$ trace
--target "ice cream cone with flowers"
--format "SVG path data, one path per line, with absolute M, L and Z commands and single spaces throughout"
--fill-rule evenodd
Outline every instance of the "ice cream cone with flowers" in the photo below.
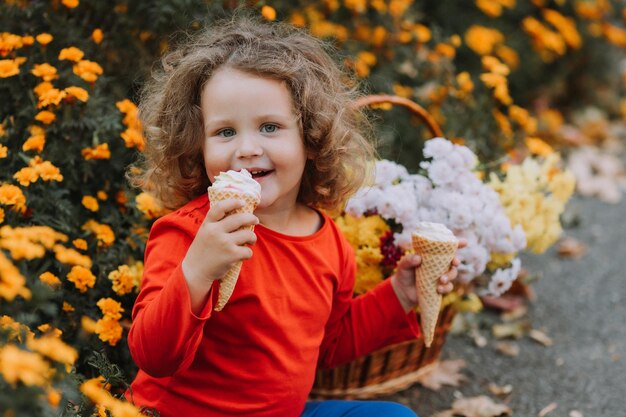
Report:
M 420 310 L 420 324 L 425 346 L 430 347 L 432 343 L 442 301 L 442 295 L 437 292 L 438 279 L 447 272 L 458 248 L 458 241 L 454 234 L 442 224 L 426 222 L 420 222 L 412 235 L 413 250 L 422 257 L 422 263 L 416 270 L 417 299 Z
M 245 204 L 241 208 L 231 211 L 227 215 L 239 213 L 252 213 L 256 208 L 260 201 L 261 193 L 261 188 L 259 183 L 255 181 L 247 170 L 244 169 L 240 171 L 231 170 L 227 172 L 223 172 L 216 176 L 213 183 L 208 189 L 209 201 L 213 204 L 219 201 L 230 199 L 235 199 L 242 200 Z M 230 298 L 237 282 L 242 264 L 241 261 L 232 265 L 230 269 L 220 281 L 218 300 L 214 309 L 218 312 L 222 310 Z M 248 226 L 241 229 L 254 230 L 254 226 Z

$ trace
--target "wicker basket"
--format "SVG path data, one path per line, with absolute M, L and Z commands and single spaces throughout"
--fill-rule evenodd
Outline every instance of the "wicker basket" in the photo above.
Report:
M 394 393 L 406 388 L 414 383 L 438 360 L 453 318 L 456 312 L 453 305 L 446 305 L 441 311 L 431 348 L 426 348 L 421 338 L 391 345 L 339 367 L 331 369 L 318 369 L 314 385 L 311 394 L 311 398 L 326 398 L 365 399 Z M 442 130 L 426 110 L 412 101 L 398 96 L 382 95 L 369 95 L 354 103 L 357 107 L 389 103 L 407 107 L 425 123 L 433 137 L 443 136 Z M 457 288 L 457 293 L 461 292 L 462 288 Z

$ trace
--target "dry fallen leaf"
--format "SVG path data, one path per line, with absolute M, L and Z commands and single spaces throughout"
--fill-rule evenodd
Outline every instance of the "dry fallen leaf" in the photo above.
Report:
M 494 324 L 492 327 L 492 333 L 496 338 L 500 339 L 509 337 L 518 339 L 522 337 L 528 330 L 530 325 L 527 321 L 517 321 L 513 322 Z
M 466 363 L 462 358 L 457 360 L 448 360 L 435 362 L 431 368 L 416 381 L 422 385 L 434 391 L 438 391 L 444 385 L 459 386 L 459 383 L 466 379 L 464 375 L 460 373 L 461 369 L 465 367 Z
M 569 417 L 584 417 L 582 413 L 580 411 L 576 410 L 571 410 L 569 414 Z
M 536 329 L 532 329 L 529 333 L 529 337 L 534 340 L 544 345 L 545 346 L 552 346 L 553 342 L 551 338 L 544 332 Z
M 538 417 L 544 417 L 548 414 L 555 410 L 558 406 L 559 405 L 555 402 L 551 403 L 545 407 L 538 413 Z
M 497 404 L 490 398 L 486 396 L 479 396 L 477 397 L 463 398 L 455 400 L 451 409 L 440 412 L 434 415 L 433 417 L 454 417 L 458 416 L 467 417 L 494 417 L 512 415 L 512 410 L 508 407 L 502 404 Z
M 501 319 L 506 322 L 514 321 L 520 319 L 525 316 L 526 316 L 528 312 L 528 308 L 526 305 L 522 305 L 511 310 L 503 313 L 500 316 Z
M 565 258 L 573 258 L 575 259 L 580 258 L 586 254 L 587 250 L 587 246 L 580 241 L 572 237 L 566 237 L 558 243 L 557 250 L 558 255 Z
M 508 384 L 503 386 L 500 386 L 494 383 L 490 382 L 488 386 L 489 391 L 494 395 L 503 396 L 507 395 L 511 393 L 513 389 L 512 385 Z
M 520 348 L 518 344 L 513 342 L 509 342 L 501 341 L 496 344 L 496 350 L 506 356 L 514 357 L 518 356 L 520 352 Z

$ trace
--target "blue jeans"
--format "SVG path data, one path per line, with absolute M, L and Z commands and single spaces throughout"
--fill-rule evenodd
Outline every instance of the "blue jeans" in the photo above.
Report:
M 410 409 L 398 403 L 379 401 L 356 401 L 334 400 L 327 400 L 325 401 L 311 401 L 307 403 L 301 417 L 417 417 L 417 415 Z

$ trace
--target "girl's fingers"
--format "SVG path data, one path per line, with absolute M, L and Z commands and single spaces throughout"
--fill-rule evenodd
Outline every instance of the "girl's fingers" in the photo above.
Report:
M 460 249 L 466 247 L 468 243 L 467 240 L 462 238 L 458 240 L 458 248 Z
M 237 231 L 242 227 L 253 226 L 257 225 L 259 222 L 258 218 L 252 213 L 238 213 L 236 214 L 228 215 L 219 222 L 219 226 L 222 231 L 227 233 L 231 233 Z
M 217 222 L 223 219 L 230 212 L 237 209 L 243 207 L 244 203 L 243 201 L 235 199 L 226 199 L 228 200 L 219 201 L 212 204 L 210 209 L 205 218 L 205 221 Z
M 252 231 L 248 230 L 238 230 L 231 233 L 231 238 L 233 243 L 238 246 L 249 245 L 255 245 L 257 238 L 256 234 Z
M 401 269 L 406 269 L 418 267 L 421 263 L 421 258 L 419 255 L 415 254 L 409 254 L 404 256 L 403 256 L 398 263 L 398 268 Z

